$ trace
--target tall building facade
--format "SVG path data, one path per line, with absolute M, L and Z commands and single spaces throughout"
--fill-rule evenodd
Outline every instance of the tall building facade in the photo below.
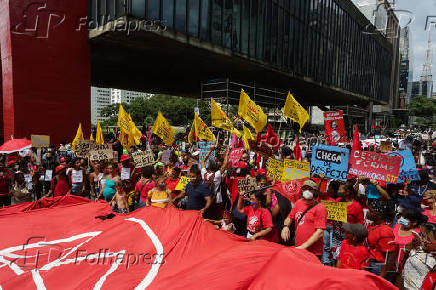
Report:
M 139 97 L 146 98 L 151 96 L 151 94 L 140 92 L 130 91 L 118 89 L 111 89 L 111 104 L 120 103 L 129 103 L 135 99 Z
M 413 71 L 413 57 L 411 41 L 411 32 L 409 27 L 403 27 L 400 32 L 400 86 L 399 84 L 400 90 L 400 95 L 404 93 L 405 99 L 405 104 L 409 104 L 412 93 Z

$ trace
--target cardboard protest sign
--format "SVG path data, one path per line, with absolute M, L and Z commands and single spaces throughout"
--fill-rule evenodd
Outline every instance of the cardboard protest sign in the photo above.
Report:
M 401 151 L 396 151 L 388 153 L 385 155 L 396 156 L 397 156 L 401 158 L 401 164 L 400 171 L 397 182 L 402 183 L 406 181 L 406 179 L 410 179 L 412 181 L 419 181 L 420 177 L 416 167 L 416 165 L 414 157 L 412 153 L 409 149 Z
M 31 139 L 32 147 L 39 148 L 44 148 L 49 147 L 50 143 L 50 136 L 46 135 L 31 135 Z
M 383 154 L 379 154 L 374 152 L 364 151 L 353 151 L 350 157 L 349 168 L 349 174 L 358 176 L 363 175 L 367 178 L 385 182 L 388 183 L 397 183 L 398 178 L 401 164 L 401 158 L 398 156 L 391 156 Z
M 111 149 L 108 149 L 104 150 L 92 150 L 88 153 L 90 161 L 97 161 L 108 160 L 112 160 L 113 158 L 113 152 Z
M 146 151 L 140 152 L 136 152 L 132 153 L 132 156 L 136 165 L 135 167 L 137 168 L 141 168 L 145 167 L 149 165 L 153 165 L 155 163 L 154 159 L 154 155 L 152 151 L 148 150 Z
M 236 148 L 232 149 L 229 155 L 229 163 L 233 164 L 232 165 L 238 162 L 242 156 L 245 150 L 244 146 L 239 148 Z
M 95 144 L 95 141 L 91 140 L 80 140 L 82 141 L 78 141 L 76 145 L 76 150 L 74 153 L 76 158 L 87 158 L 88 156 L 89 151 L 94 149 L 93 148 L 92 145 Z
M 83 171 L 81 170 L 75 170 L 73 169 L 71 174 L 72 182 L 73 183 L 82 183 L 83 181 Z
M 267 176 L 269 179 L 276 180 L 281 180 L 282 178 L 284 168 L 284 164 L 283 161 L 280 161 L 273 158 L 269 158 Z
M 348 169 L 349 155 L 349 149 L 337 147 L 333 146 L 320 145 L 312 147 L 311 173 L 319 175 L 319 174 L 324 173 L 326 178 L 334 179 L 343 181 L 347 180 Z
M 53 170 L 48 170 L 48 168 L 45 172 L 44 179 L 44 181 L 51 181 L 53 176 Z
M 328 140 L 332 143 L 346 142 L 346 134 L 343 116 L 343 111 L 332 111 L 330 112 L 324 112 L 325 135 Z
M 255 190 L 257 188 L 257 184 L 255 179 L 253 178 L 247 178 L 243 179 L 238 179 L 238 191 L 241 192 L 247 192 Z
M 390 141 L 381 141 L 380 144 L 380 151 L 384 153 L 391 152 L 392 152 L 392 142 Z
M 132 168 L 126 167 L 122 167 L 121 170 L 121 175 L 120 173 L 121 180 L 128 180 L 130 179 L 131 169 Z
M 199 166 L 201 169 L 201 165 L 202 161 L 207 153 L 209 152 L 211 145 L 212 147 L 215 143 L 216 142 L 208 141 L 199 141 L 199 147 L 200 151 L 199 156 Z M 210 153 L 209 159 L 213 160 L 215 157 L 215 151 L 214 151 Z M 206 165 L 208 160 L 206 160 Z
M 282 182 L 284 182 L 297 179 L 301 179 L 305 178 L 310 177 L 310 163 L 308 162 L 302 162 L 294 160 L 285 159 L 284 162 L 284 168 L 282 178 Z
M 163 163 L 168 164 L 169 162 L 170 157 L 171 153 L 171 150 L 164 150 L 162 153 L 161 160 Z
M 179 190 L 181 191 L 185 190 L 185 189 L 187 185 L 191 180 L 191 178 L 183 176 L 181 176 L 179 181 L 175 188 L 175 190 Z
M 345 202 L 337 202 L 321 201 L 324 206 L 327 210 L 328 214 L 327 219 L 343 222 L 347 223 L 347 203 Z

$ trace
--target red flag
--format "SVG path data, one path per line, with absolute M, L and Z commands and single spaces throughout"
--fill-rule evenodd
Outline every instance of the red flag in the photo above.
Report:
M 165 208 L 145 207 L 128 214 L 113 214 L 109 204 L 102 201 L 95 202 L 84 198 L 68 195 L 10 207 L 0 209 L 0 228 L 4 234 L 0 240 L 1 269 L 0 274 L 0 285 L 5 289 L 146 289 L 280 289 L 289 288 L 290 283 L 299 289 L 324 289 L 326 281 L 340 289 L 397 289 L 382 278 L 366 271 L 337 269 L 323 266 L 314 255 L 309 252 L 265 241 L 257 241 L 248 243 L 246 239 L 215 228 L 203 219 L 198 211 L 184 211 L 171 207 Z
M 354 131 L 353 142 L 352 151 L 360 151 L 362 150 L 359 135 L 358 128 L 357 124 L 355 124 Z
M 299 137 L 297 134 L 295 142 L 296 143 L 294 149 L 294 159 L 298 161 L 301 161 L 302 159 L 302 154 L 301 149 L 299 143 Z
M 275 132 L 274 132 L 272 127 L 269 123 L 267 129 L 266 134 L 265 133 L 262 137 L 262 141 L 264 141 L 268 144 L 274 147 L 272 147 L 276 152 L 282 143 L 279 139 Z

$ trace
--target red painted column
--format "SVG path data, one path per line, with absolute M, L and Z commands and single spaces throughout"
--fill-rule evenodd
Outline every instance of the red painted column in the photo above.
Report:
M 2 72 L 3 88 L 3 124 L 5 141 L 11 138 L 30 138 L 30 134 L 39 134 L 50 135 L 52 143 L 58 143 L 62 140 L 71 141 L 74 137 L 79 121 L 86 137 L 90 133 L 90 50 L 85 22 L 88 6 L 87 1 L 79 0 L 2 0 L 0 4 L 0 37 Z

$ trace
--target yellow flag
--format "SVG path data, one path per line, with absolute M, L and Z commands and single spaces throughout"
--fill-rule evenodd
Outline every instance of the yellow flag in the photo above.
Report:
M 287 117 L 296 122 L 299 123 L 300 127 L 300 133 L 305 124 L 308 120 L 309 119 L 309 115 L 307 111 L 296 101 L 290 92 L 288 92 L 288 94 L 284 108 L 283 116 Z
M 260 106 L 256 105 L 244 91 L 242 88 L 241 91 L 239 104 L 238 111 L 238 115 L 242 117 L 246 121 L 255 129 L 256 133 L 261 132 L 267 123 L 267 117 L 262 110 Z
M 104 139 L 101 127 L 99 120 L 97 124 L 96 135 L 96 144 L 103 145 L 104 143 Z
M 131 119 L 129 115 L 124 109 L 122 105 L 121 104 L 119 108 L 118 119 L 117 124 L 121 131 L 123 131 L 126 133 L 130 132 L 129 127 L 129 122 Z
M 192 145 L 194 141 L 194 139 L 197 139 L 195 135 L 195 118 L 194 120 L 191 127 L 188 137 L 188 141 L 190 145 Z
M 199 114 L 195 113 L 194 122 L 195 133 L 198 138 L 205 140 L 212 141 L 216 141 L 216 137 L 215 136 L 209 128 L 201 119 L 198 115 Z
M 93 135 L 91 130 L 90 139 L 92 141 L 94 141 Z
M 211 112 L 212 126 L 223 129 L 224 130 L 230 132 L 234 134 L 239 138 L 241 138 L 242 134 L 236 129 L 234 128 L 233 124 L 212 97 L 211 100 Z
M 79 123 L 79 126 L 77 130 L 76 135 L 72 143 L 72 149 L 74 153 L 76 149 L 76 145 L 78 141 L 80 141 L 84 140 L 83 134 L 81 126 L 81 123 Z
M 168 121 L 165 119 L 161 112 L 158 112 L 158 115 L 153 126 L 152 132 L 161 138 L 164 142 L 166 145 L 171 146 L 174 142 L 175 141 L 174 136 L 175 132 Z
M 250 150 L 250 148 L 248 140 L 254 140 L 254 137 L 253 137 L 251 132 L 250 129 L 244 126 L 243 125 L 244 139 L 243 137 L 244 141 L 244 145 L 245 149 Z

